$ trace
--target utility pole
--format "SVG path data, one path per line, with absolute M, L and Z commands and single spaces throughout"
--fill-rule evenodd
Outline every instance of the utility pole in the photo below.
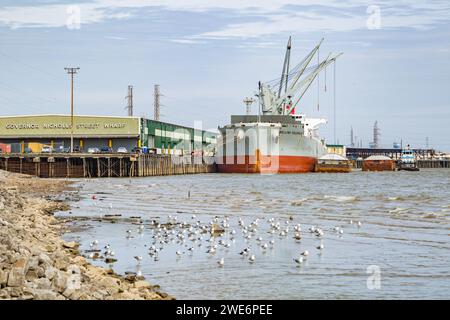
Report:
M 256 101 L 252 98 L 246 97 L 243 101 L 246 106 L 246 114 L 249 115 L 250 115 L 251 111 L 251 105 Z
M 74 124 L 74 103 L 73 105 L 74 97 L 73 83 L 74 81 L 74 74 L 77 74 L 77 71 L 81 68 L 77 67 L 73 68 L 74 67 L 67 67 L 69 68 L 64 68 L 71 77 L 71 134 L 70 138 L 71 142 L 70 147 L 70 152 L 73 153 L 73 144 Z
M 128 94 L 126 98 L 127 100 L 127 105 L 126 109 L 128 110 L 128 116 L 131 117 L 133 116 L 133 87 L 134 86 L 130 85 L 128 87 Z
M 157 83 L 154 87 L 154 120 L 156 121 L 160 121 L 160 85 L 157 85 Z

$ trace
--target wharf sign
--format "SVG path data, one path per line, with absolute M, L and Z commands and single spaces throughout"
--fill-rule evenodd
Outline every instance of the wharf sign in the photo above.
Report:
M 0 137 L 36 137 L 40 136 L 63 137 L 70 135 L 71 131 L 70 116 L 26 116 L 24 117 L 0 117 Z M 79 116 L 74 118 L 74 136 L 106 136 L 110 135 L 115 136 L 139 136 L 139 119 L 130 117 L 125 118 L 105 117 L 95 117 Z
M 40 129 L 40 124 L 6 124 L 6 129 Z M 59 123 L 57 124 L 43 124 L 42 127 L 44 129 L 69 129 L 72 127 L 71 124 Z M 85 124 L 76 124 L 75 129 L 96 129 L 100 128 L 100 123 L 87 123 Z M 126 124 L 124 123 L 112 123 L 108 124 L 104 124 L 104 128 L 125 128 Z

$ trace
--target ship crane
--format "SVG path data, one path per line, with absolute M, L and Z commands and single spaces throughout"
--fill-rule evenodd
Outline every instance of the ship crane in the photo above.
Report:
M 323 37 L 316 46 L 303 60 L 298 66 L 298 70 L 294 74 L 289 85 L 288 84 L 288 77 L 289 73 L 288 66 L 290 58 L 291 42 L 291 38 L 289 40 L 286 52 L 284 65 L 278 95 L 266 84 L 260 82 L 260 92 L 258 96 L 261 100 L 263 114 L 270 115 L 288 115 L 293 111 L 318 74 L 337 59 L 342 53 L 337 54 L 333 57 L 330 55 L 316 66 L 312 67 L 312 69 L 301 81 L 300 78 L 304 75 L 307 68 L 312 59 L 319 49 L 323 41 Z M 285 83 L 285 92 L 281 95 L 283 80 Z M 297 97 L 294 104 L 292 101 L 294 97 Z

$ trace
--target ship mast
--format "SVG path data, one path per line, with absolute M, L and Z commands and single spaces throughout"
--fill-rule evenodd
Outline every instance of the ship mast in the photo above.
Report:
M 292 76 L 291 84 L 288 83 L 290 55 L 291 49 L 291 38 L 289 38 L 288 44 L 285 56 L 282 75 L 280 82 L 280 86 L 277 95 L 267 84 L 261 83 L 259 85 L 259 97 L 261 101 L 263 114 L 280 115 L 290 114 L 294 109 L 308 89 L 318 74 L 330 64 L 334 62 L 342 53 L 339 54 L 333 57 L 330 55 L 316 66 L 310 67 L 307 71 L 307 68 L 313 58 L 318 51 L 323 41 L 323 37 L 319 42 L 294 70 L 297 69 Z M 292 97 L 297 96 L 296 102 L 292 103 Z M 285 86 L 285 92 L 282 94 L 283 83 Z M 308 72 L 306 76 L 304 72 Z M 300 79 L 303 75 L 304 77 Z
M 282 74 L 280 80 L 280 82 L 278 94 L 278 98 L 280 98 L 282 89 L 283 87 L 283 83 L 285 80 L 285 93 L 287 90 L 289 71 L 290 54 L 291 50 L 291 36 L 290 36 L 288 41 L 284 60 Z

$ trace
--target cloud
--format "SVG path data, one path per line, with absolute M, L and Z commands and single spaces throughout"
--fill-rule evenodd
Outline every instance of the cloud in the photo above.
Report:
M 110 19 L 130 19 L 138 15 L 140 11 L 135 9 L 149 8 L 156 10 L 196 13 L 203 12 L 210 12 L 214 15 L 218 12 L 226 12 L 230 19 L 244 21 L 237 23 L 229 23 L 211 31 L 207 25 L 201 26 L 205 32 L 187 36 L 183 39 L 176 39 L 171 41 L 187 44 L 199 39 L 219 39 L 263 37 L 281 33 L 292 33 L 322 31 L 348 31 L 366 28 L 366 22 L 369 15 L 366 11 L 368 6 L 367 1 L 357 0 L 349 0 L 344 2 L 336 0 L 309 1 L 305 0 L 199 0 L 92 0 L 91 2 L 75 3 L 71 5 L 80 9 L 81 17 L 81 25 L 85 24 L 100 23 Z M 449 21 L 450 3 L 446 0 L 427 1 L 423 0 L 402 0 L 394 2 L 383 0 L 377 2 L 381 9 L 381 28 L 410 28 L 419 29 L 428 28 L 437 24 Z M 61 4 L 14 6 L 0 8 L 0 24 L 12 28 L 35 27 L 65 27 L 69 18 L 66 4 Z
M 172 39 L 169 41 L 181 44 L 197 44 L 204 43 L 204 41 L 195 40 L 191 39 Z
M 105 36 L 105 38 L 113 40 L 125 40 L 128 38 L 117 36 Z

